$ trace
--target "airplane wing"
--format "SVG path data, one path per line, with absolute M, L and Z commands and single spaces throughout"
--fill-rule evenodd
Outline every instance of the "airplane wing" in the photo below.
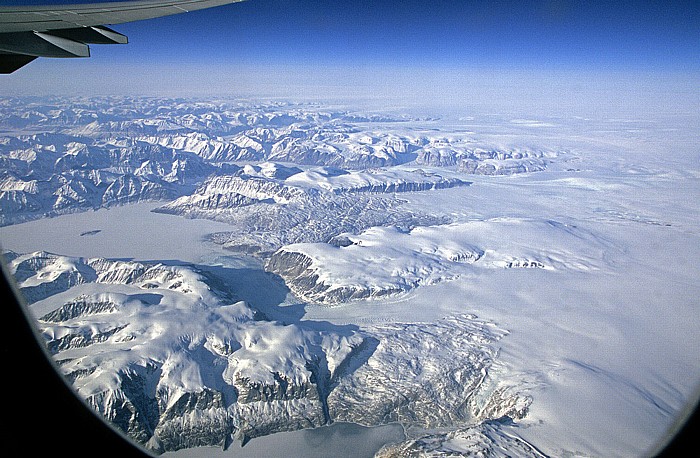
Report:
M 0 73 L 11 73 L 39 57 L 89 57 L 90 53 L 88 44 L 124 44 L 128 42 L 127 37 L 105 26 L 105 24 L 116 24 L 154 18 L 240 2 L 245 0 L 138 0 L 132 1 L 69 5 L 0 7 Z

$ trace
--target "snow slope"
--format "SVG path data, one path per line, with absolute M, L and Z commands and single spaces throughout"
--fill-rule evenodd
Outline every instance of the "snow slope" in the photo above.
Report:
M 376 298 L 406 292 L 417 287 L 474 275 L 477 268 L 535 268 L 551 270 L 584 270 L 599 269 L 603 260 L 605 246 L 584 231 L 553 221 L 516 220 L 507 218 L 436 226 L 416 227 L 406 232 L 393 227 L 374 227 L 358 235 L 340 234 L 329 243 L 301 244 L 287 245 L 273 254 L 266 266 L 268 270 L 281 276 L 296 295 L 306 301 L 334 304 L 367 298 Z M 359 270 L 350 266 L 363 266 Z

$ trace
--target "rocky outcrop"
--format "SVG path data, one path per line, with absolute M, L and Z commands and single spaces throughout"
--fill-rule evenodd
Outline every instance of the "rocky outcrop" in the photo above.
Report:
M 506 428 L 509 424 L 509 418 L 501 418 L 480 423 L 467 428 L 460 428 L 451 432 L 424 435 L 396 444 L 387 445 L 376 454 L 376 458 L 387 458 L 399 456 L 442 457 L 449 456 L 471 456 L 487 458 L 495 458 L 507 456 L 516 456 L 526 458 L 542 458 L 546 457 L 527 441 L 507 431 Z
M 319 271 L 310 267 L 314 259 L 303 253 L 281 250 L 275 252 L 266 264 L 266 269 L 284 278 L 287 286 L 299 297 L 307 301 L 331 304 L 343 303 L 349 301 L 381 297 L 406 291 L 410 288 L 404 285 L 386 286 L 381 288 L 371 285 L 356 284 L 347 286 L 339 286 L 321 280 Z
M 146 443 L 146 447 L 157 453 L 204 446 L 216 446 L 226 449 L 231 442 L 235 429 L 234 420 L 227 410 L 227 405 L 223 393 L 205 387 L 201 391 L 183 393 L 173 404 L 160 413 L 152 435 Z
M 139 177 L 131 175 L 125 175 L 119 177 L 106 188 L 102 196 L 102 204 L 106 206 L 114 204 L 132 203 L 150 200 L 161 200 L 175 197 L 177 194 L 175 190 L 169 188 L 167 185 L 143 179 Z
M 312 195 L 301 189 L 283 184 L 263 178 L 243 178 L 235 176 L 217 176 L 206 181 L 190 195 L 181 197 L 154 210 L 156 212 L 181 215 L 186 217 L 219 219 L 230 211 L 243 207 L 259 204 L 275 204 L 286 205 L 290 203 L 302 204 L 308 201 Z
M 126 327 L 126 325 L 100 331 L 92 330 L 88 333 L 70 333 L 57 337 L 47 337 L 47 348 L 51 354 L 55 354 L 61 351 L 77 348 L 83 348 L 98 343 L 104 342 L 117 333 Z
M 459 164 L 459 170 L 466 173 L 481 175 L 509 175 L 522 173 L 542 171 L 546 169 L 546 161 L 537 159 L 513 160 L 505 160 L 500 162 L 492 161 L 487 162 L 471 159 L 462 159 Z
M 274 379 L 273 383 L 266 383 L 258 381 L 252 381 L 247 377 L 237 374 L 234 383 L 238 393 L 238 402 L 242 403 L 280 401 L 305 398 L 315 400 L 319 400 L 319 393 L 316 385 L 309 381 L 296 384 L 283 374 L 276 372 L 272 374 Z
M 44 252 L 36 252 L 31 254 L 19 256 L 13 259 L 9 266 L 17 281 L 24 298 L 30 303 L 38 301 L 67 290 L 76 285 L 93 282 L 107 284 L 133 284 L 141 288 L 149 289 L 155 287 L 162 287 L 186 293 L 192 290 L 191 282 L 200 276 L 180 267 L 173 267 L 160 264 L 149 264 L 127 261 L 109 260 L 101 258 L 81 258 L 62 256 Z M 94 310 L 112 307 L 108 302 L 101 304 L 86 302 L 85 297 L 79 299 L 58 309 L 50 314 L 43 316 L 49 321 L 82 313 L 99 313 Z M 214 293 L 226 296 L 224 292 L 215 289 Z
M 455 178 L 448 178 L 436 177 L 432 180 L 426 179 L 418 174 L 415 181 L 404 180 L 396 181 L 388 181 L 384 183 L 368 184 L 349 187 L 339 187 L 332 190 L 337 194 L 350 192 L 361 193 L 391 193 L 420 192 L 458 187 L 471 185 L 471 182 Z

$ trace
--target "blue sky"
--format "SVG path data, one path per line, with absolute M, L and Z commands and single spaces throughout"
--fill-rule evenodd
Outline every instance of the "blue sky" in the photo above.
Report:
M 107 72 L 106 83 L 130 73 L 143 89 L 146 79 L 159 86 L 178 84 L 191 89 L 196 79 L 190 74 L 199 70 L 205 85 L 220 86 L 222 80 L 248 85 L 279 86 L 281 80 L 291 85 L 321 85 L 324 81 L 363 86 L 379 80 L 382 86 L 390 85 L 398 73 L 421 75 L 442 72 L 451 80 L 463 75 L 480 76 L 487 85 L 489 74 L 497 73 L 507 80 L 525 74 L 537 78 L 564 78 L 568 75 L 639 75 L 658 80 L 660 75 L 681 75 L 687 81 L 700 75 L 700 2 L 547 0 L 539 1 L 419 1 L 249 0 L 242 3 L 180 15 L 113 26 L 131 39 L 126 46 L 92 46 L 92 58 L 67 61 L 40 59 L 6 80 L 10 85 L 34 85 L 41 76 L 46 87 L 60 83 L 60 74 L 74 81 L 81 76 Z M 70 4 L 77 0 L 3 0 L 2 4 Z M 422 82 L 430 87 L 432 79 Z
M 530 1 L 485 1 L 279 0 L 249 0 L 243 3 L 159 19 L 114 26 L 131 37 L 132 43 L 129 49 L 113 49 L 93 48 L 93 55 L 106 54 L 123 62 L 141 62 L 166 61 L 181 58 L 191 61 L 255 62 L 266 61 L 305 63 L 356 62 L 365 64 L 390 63 L 414 64 L 419 61 L 428 64 L 534 66 L 597 66 L 626 68 L 681 69 L 700 69 L 700 2 L 658 1 L 592 1 L 556 0 Z M 74 0 L 3 0 L 2 4 L 67 4 L 81 2 Z

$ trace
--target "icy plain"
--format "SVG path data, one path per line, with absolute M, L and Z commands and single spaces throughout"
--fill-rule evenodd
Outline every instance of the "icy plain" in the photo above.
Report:
M 502 114 L 422 118 L 399 113 L 363 113 L 330 106 L 280 103 L 249 105 L 223 102 L 123 99 L 103 115 L 104 100 L 62 100 L 32 102 L 10 99 L 2 107 L 2 218 L 0 241 L 41 329 L 54 356 L 88 402 L 152 451 L 201 454 L 213 445 L 234 455 L 240 439 L 253 451 L 261 436 L 342 421 L 369 426 L 402 423 L 408 437 L 401 443 L 394 435 L 379 455 L 468 453 L 567 456 L 638 456 L 650 452 L 696 393 L 700 379 L 698 299 L 700 295 L 700 172 L 697 112 L 623 119 L 559 117 L 534 120 Z

